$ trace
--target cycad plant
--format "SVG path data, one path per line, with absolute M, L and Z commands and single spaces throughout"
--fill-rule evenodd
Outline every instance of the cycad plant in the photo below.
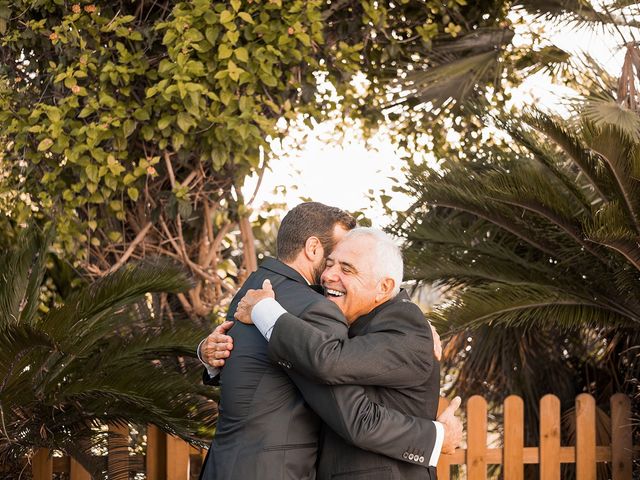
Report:
M 561 397 L 564 410 L 572 407 L 575 395 L 583 391 L 593 393 L 605 411 L 612 392 L 633 391 L 640 368 L 637 351 L 640 340 L 640 124 L 639 114 L 612 96 L 585 100 L 575 118 L 565 120 L 536 110 L 518 118 L 498 119 L 493 134 L 507 139 L 483 152 L 447 163 L 441 171 L 413 164 L 406 191 L 417 200 L 398 224 L 397 233 L 406 239 L 407 275 L 423 282 L 439 281 L 451 287 L 450 298 L 431 315 L 451 335 L 445 353 L 445 366 L 453 381 L 453 388 L 463 395 L 481 394 L 498 403 L 511 393 L 523 395 L 526 403 L 528 441 L 537 442 L 537 407 L 540 396 L 551 392 Z M 598 430 L 606 437 L 605 427 Z
M 22 234 L 13 250 L 3 252 L 0 258 L 0 457 L 3 478 L 18 476 L 27 458 L 37 447 L 58 450 L 76 458 L 96 477 L 102 476 L 104 462 L 98 462 L 91 456 L 91 447 L 98 439 L 100 426 L 110 423 L 155 424 L 165 431 L 188 439 L 200 423 L 202 397 L 198 393 L 198 368 L 190 369 L 191 374 L 185 373 L 184 356 L 191 356 L 200 332 L 168 324 L 159 317 L 150 292 L 181 292 L 190 286 L 189 278 L 181 268 L 161 260 L 137 265 L 128 265 L 69 296 L 63 303 L 50 309 L 42 308 L 40 296 L 48 243 L 46 237 L 31 230 Z

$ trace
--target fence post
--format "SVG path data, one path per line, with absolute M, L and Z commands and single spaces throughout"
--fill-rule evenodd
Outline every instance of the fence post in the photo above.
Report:
M 438 480 L 450 480 L 450 464 L 448 458 L 444 455 L 441 454 L 438 460 L 437 469 L 437 476 Z M 439 400 L 437 415 L 438 416 L 447 408 L 450 402 L 444 397 L 440 397 Z
M 611 432 L 612 438 L 611 442 L 612 460 L 612 476 L 613 480 L 632 480 L 632 460 L 633 450 L 631 420 L 631 403 L 629 398 L 625 394 L 619 393 L 611 396 Z
M 167 456 L 167 435 L 154 425 L 150 424 L 147 427 L 146 465 L 145 463 L 147 480 L 165 480 L 167 476 L 167 464 L 166 460 Z
M 503 454 L 504 478 L 511 480 L 523 480 L 524 476 L 523 449 L 524 451 L 524 404 L 522 398 L 516 395 L 511 395 L 505 399 L 504 406 L 504 443 Z
M 87 470 L 76 460 L 74 458 L 70 458 L 70 480 L 91 480 L 91 476 Z
M 166 438 L 166 444 L 167 456 L 166 458 L 167 480 L 188 480 L 190 475 L 190 461 L 189 457 L 190 449 L 190 445 L 183 440 L 175 436 L 167 435 Z
M 110 424 L 108 435 L 108 475 L 110 480 L 128 480 L 129 476 L 129 430 L 127 424 Z
M 53 472 L 53 460 L 48 449 L 41 448 L 36 450 L 32 458 L 32 470 L 33 480 L 52 480 Z
M 576 419 L 576 480 L 596 480 L 596 407 L 594 398 L 588 394 L 584 393 L 577 396 L 575 401 Z
M 551 394 L 547 394 L 540 401 L 540 447 L 539 451 L 540 475 L 540 480 L 560 480 L 560 402 L 558 398 Z
M 474 395 L 467 401 L 467 476 L 468 480 L 486 480 L 487 476 L 486 449 L 487 449 L 487 405 L 486 401 L 482 396 Z

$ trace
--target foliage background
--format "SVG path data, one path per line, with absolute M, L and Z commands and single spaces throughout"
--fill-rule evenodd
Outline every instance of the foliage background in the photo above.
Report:
M 273 159 L 275 150 L 298 125 L 310 126 L 328 119 L 336 122 L 335 142 L 348 138 L 356 128 L 367 139 L 383 125 L 402 157 L 409 179 L 405 186 L 418 204 L 410 212 L 387 212 L 398 219 L 398 232 L 409 239 L 408 258 L 416 281 L 449 280 L 457 293 L 473 285 L 471 256 L 457 254 L 485 230 L 476 217 L 425 207 L 425 195 L 435 195 L 434 178 L 420 162 L 426 149 L 443 171 L 457 173 L 461 185 L 517 162 L 529 165 L 541 138 L 518 134 L 525 126 L 511 100 L 511 90 L 537 71 L 548 71 L 557 83 L 571 86 L 584 95 L 613 95 L 609 74 L 588 58 L 576 59 L 547 41 L 535 25 L 550 23 L 620 29 L 638 24 L 622 1 L 603 9 L 583 1 L 444 1 L 296 0 L 168 1 L 68 2 L 61 0 L 0 2 L 0 246 L 14 244 L 28 223 L 57 227 L 43 294 L 50 304 L 66 297 L 84 283 L 116 271 L 132 260 L 163 254 L 182 264 L 196 279 L 192 288 L 175 296 L 160 293 L 157 300 L 163 321 L 181 323 L 185 312 L 193 325 L 210 329 L 238 285 L 255 266 L 258 255 L 271 251 L 280 204 L 263 205 L 258 215 L 250 216 L 255 194 L 244 197 L 241 190 L 250 174 L 262 178 Z M 466 394 L 483 393 L 498 401 L 507 389 L 528 391 L 532 399 L 541 393 L 528 376 L 512 375 L 513 359 L 524 351 L 543 364 L 553 357 L 566 398 L 585 389 L 604 397 L 612 385 L 637 386 L 637 376 L 612 380 L 622 349 L 620 324 L 554 318 L 542 339 L 531 328 L 547 316 L 533 315 L 499 329 L 462 314 L 449 324 L 453 335 L 447 355 L 455 389 Z M 507 237 L 492 248 L 534 261 L 536 253 Z M 501 368 L 478 346 L 493 342 L 525 350 L 503 352 Z M 418 246 L 426 238 L 443 246 L 425 261 Z M 502 181 L 520 194 L 528 179 L 509 175 Z M 458 262 L 455 275 L 442 269 L 421 270 L 426 264 Z M 575 173 L 558 150 L 547 154 L 571 176 Z M 588 217 L 606 223 L 616 215 L 594 209 Z M 514 286 L 518 270 L 507 262 L 505 283 Z M 486 195 L 472 181 L 463 198 Z M 472 378 L 471 370 L 491 373 L 481 385 Z M 374 200 L 385 206 L 394 193 L 384 192 Z M 532 27 L 514 43 L 514 30 Z M 614 263 L 609 266 L 620 285 L 633 280 L 618 279 Z M 538 225 L 542 236 L 558 233 Z M 475 347 L 466 355 L 470 331 Z M 562 127 L 574 131 L 573 119 Z M 584 321 L 579 330 L 565 328 Z M 517 223 L 515 211 L 506 220 Z M 467 372 L 458 365 L 464 356 Z

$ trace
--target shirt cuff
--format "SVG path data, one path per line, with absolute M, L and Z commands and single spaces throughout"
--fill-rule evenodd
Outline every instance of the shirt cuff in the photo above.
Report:
M 443 425 L 439 422 L 433 421 L 436 428 L 436 439 L 429 462 L 429 466 L 436 467 L 438 462 L 442 447 L 444 439 L 444 429 Z
M 202 344 L 206 341 L 205 337 L 198 345 L 196 352 L 198 358 L 203 365 L 206 369 L 208 374 L 211 378 L 213 378 L 219 375 L 220 371 L 220 369 L 216 367 L 212 367 L 212 366 L 208 364 L 202 359 L 200 351 Z
M 251 314 L 251 319 L 253 323 L 267 340 L 269 340 L 277 319 L 287 311 L 273 298 L 265 298 L 257 303 L 253 308 Z

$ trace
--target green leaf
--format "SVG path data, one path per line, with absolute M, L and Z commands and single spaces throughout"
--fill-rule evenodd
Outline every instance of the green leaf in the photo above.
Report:
M 95 164 L 91 164 L 86 167 L 85 171 L 89 180 L 95 183 L 97 183 L 99 179 L 99 173 L 98 168 Z
M 187 31 L 184 35 L 185 40 L 194 43 L 198 42 L 204 39 L 204 37 L 202 33 L 198 30 L 194 28 L 191 28 L 187 30 Z
M 247 49 L 243 47 L 240 47 L 236 49 L 234 53 L 236 58 L 240 61 L 247 63 L 249 59 L 249 57 Z
M 44 138 L 38 145 L 37 150 L 40 151 L 45 151 L 49 149 L 53 144 L 53 140 L 49 138 Z
M 145 125 L 141 128 L 141 132 L 145 141 L 149 141 L 153 138 L 154 134 L 154 129 L 149 125 Z
M 221 44 L 218 50 L 218 58 L 222 60 L 222 59 L 226 59 L 230 57 L 233 53 L 233 51 L 231 47 L 227 44 L 223 43 L 224 44 Z
M 240 74 L 244 72 L 244 70 L 236 65 L 232 60 L 229 60 L 228 64 L 228 68 L 229 76 L 233 81 L 237 81 L 239 78 Z
M 129 187 L 127 190 L 127 193 L 130 199 L 134 201 L 134 202 L 138 200 L 139 196 L 139 192 L 137 188 L 133 187 Z
M 166 115 L 161 118 L 158 122 L 158 128 L 162 130 L 168 127 L 173 121 L 173 116 L 169 115 Z
M 270 87 L 276 87 L 278 83 L 277 79 L 272 75 L 266 74 L 260 71 L 259 76 L 260 78 L 264 84 Z
M 157 86 L 153 86 L 149 88 L 148 88 L 146 92 L 146 98 L 150 98 L 154 96 L 158 91 L 158 90 Z
M 109 231 L 107 235 L 110 241 L 115 242 L 116 242 L 120 241 L 121 237 L 122 237 L 120 232 L 118 231 Z
M 241 12 L 237 14 L 241 19 L 248 23 L 252 24 L 256 24 L 255 23 L 252 17 L 249 13 L 245 12 Z
M 235 45 L 238 41 L 240 34 L 238 31 L 231 31 L 227 32 L 227 37 L 232 44 Z
M 128 137 L 135 131 L 136 127 L 136 122 L 130 119 L 127 119 L 123 124 L 123 132 L 126 139 Z
M 239 11 L 241 5 L 241 1 L 239 0 L 231 0 L 231 5 L 234 11 L 237 12 Z
M 224 24 L 233 21 L 234 17 L 233 13 L 227 10 L 223 10 L 220 14 L 220 22 Z
M 309 35 L 303 32 L 296 34 L 296 38 L 305 46 L 307 47 L 311 47 L 311 39 Z
M 52 123 L 55 123 L 60 121 L 62 117 L 61 114 L 60 109 L 55 107 L 51 107 L 46 112 L 47 116 Z
M 175 132 L 172 136 L 172 144 L 175 151 L 176 151 L 180 150 L 184 143 L 185 138 L 183 134 L 180 132 Z
M 150 118 L 149 114 L 147 110 L 142 108 L 138 108 L 140 109 L 136 109 L 133 115 L 136 120 L 141 121 L 146 121 L 150 119 Z
M 192 118 L 188 113 L 184 112 L 179 112 L 177 116 L 177 123 L 180 128 L 185 132 L 189 132 L 188 131 L 193 124 L 193 120 Z
M 88 105 L 82 109 L 78 115 L 78 118 L 85 118 L 95 112 L 95 109 L 92 107 Z
M 215 45 L 217 43 L 217 39 L 219 35 L 219 28 L 217 27 L 212 26 L 205 29 L 205 36 L 207 40 L 211 45 Z
M 231 91 L 227 90 L 223 90 L 220 94 L 220 100 L 225 106 L 229 104 L 229 103 L 233 97 L 233 93 Z
M 176 40 L 177 36 L 177 34 L 175 30 L 171 29 L 172 30 L 167 30 L 167 31 L 164 36 L 162 41 L 163 45 L 168 45 L 172 43 Z

